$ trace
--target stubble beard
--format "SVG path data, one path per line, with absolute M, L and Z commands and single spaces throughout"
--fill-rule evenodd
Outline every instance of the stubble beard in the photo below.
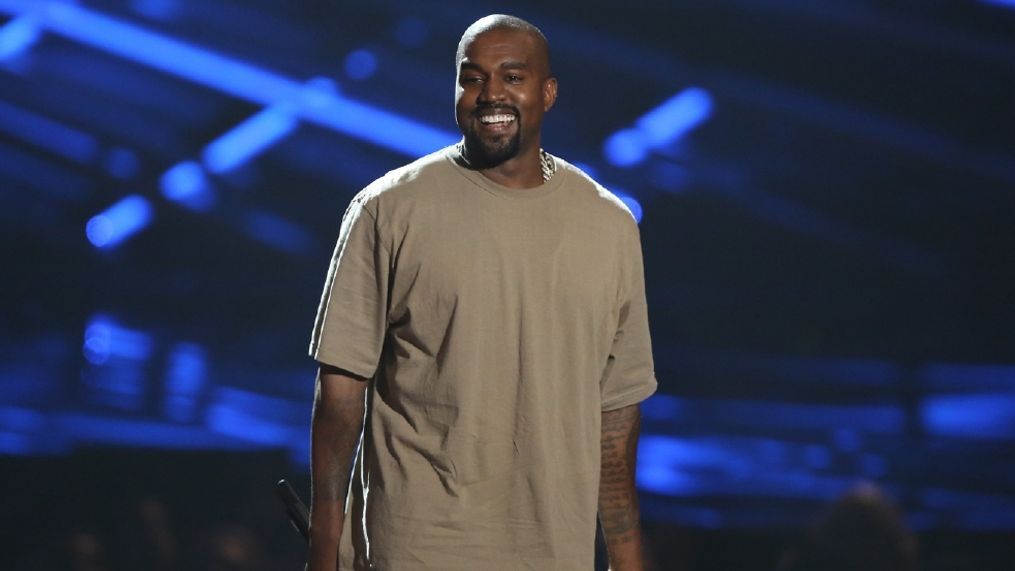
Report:
M 476 168 L 483 169 L 497 166 L 517 156 L 520 149 L 520 140 L 521 130 L 519 126 L 512 135 L 500 137 L 493 140 L 484 140 L 473 130 L 469 130 L 464 134 L 465 142 L 466 158 L 470 165 Z M 520 117 L 516 117 L 516 121 L 520 121 Z

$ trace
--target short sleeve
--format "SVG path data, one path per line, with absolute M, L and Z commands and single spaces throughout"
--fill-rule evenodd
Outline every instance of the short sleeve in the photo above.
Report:
M 620 306 L 617 327 L 608 359 L 601 381 L 601 410 L 614 410 L 640 402 L 655 392 L 657 385 L 654 371 L 646 303 L 643 262 L 640 242 L 636 226 L 621 252 L 624 257 Z
M 344 214 L 338 240 L 330 264 L 311 339 L 309 354 L 318 362 L 334 366 L 367 378 L 374 376 L 379 361 L 386 329 L 389 256 L 378 237 L 377 215 L 369 210 L 372 204 L 367 193 L 363 192 L 354 198 Z

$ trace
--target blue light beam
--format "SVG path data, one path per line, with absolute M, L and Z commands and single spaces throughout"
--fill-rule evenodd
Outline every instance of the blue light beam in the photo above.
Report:
M 202 158 L 205 165 L 210 172 L 220 174 L 234 169 L 251 160 L 293 132 L 298 125 L 298 117 L 292 104 L 275 104 L 252 116 L 209 144 L 204 151 Z
M 91 318 L 85 330 L 83 348 L 84 355 L 89 362 L 95 365 L 105 365 L 113 358 L 135 361 L 145 361 L 150 358 L 153 350 L 153 343 L 150 335 L 142 331 L 123 327 L 107 316 L 102 314 L 97 314 Z
M 706 90 L 698 87 L 690 87 L 672 97 L 637 120 L 634 127 L 621 130 L 607 138 L 602 149 L 608 161 L 613 165 L 626 168 L 635 166 L 647 159 L 649 152 L 672 144 L 700 125 L 711 116 L 713 105 L 712 98 Z
M 1015 9 L 1015 0 L 980 0 L 981 3 L 985 4 L 998 6 L 1011 9 Z
M 214 433 L 200 426 L 190 426 L 152 420 L 114 418 L 92 414 L 78 413 L 65 413 L 52 416 L 58 431 L 64 434 L 74 443 L 97 443 L 152 448 L 183 449 L 253 450 L 257 448 L 247 439 L 229 437 Z
M 95 138 L 86 133 L 32 112 L 0 101 L 0 130 L 31 144 L 80 164 L 89 164 L 98 156 L 99 144 Z
M 460 139 L 460 135 L 428 126 L 416 121 L 376 107 L 345 98 L 334 96 L 329 100 L 303 109 L 303 118 L 354 137 L 409 156 L 417 156 L 429 153 L 454 143 Z
M 242 218 L 242 229 L 244 233 L 253 239 L 280 251 L 292 254 L 302 254 L 313 250 L 314 242 L 309 233 L 301 227 L 277 215 L 266 211 L 253 210 L 244 214 Z
M 122 57 L 221 91 L 242 99 L 268 106 L 278 100 L 291 99 L 298 94 L 300 85 L 278 74 L 151 31 L 87 9 L 83 7 L 62 2 L 47 2 L 39 12 L 44 26 L 49 31 Z M 0 1 L 0 9 L 14 4 L 16 11 L 21 2 Z
M 126 411 L 141 411 L 148 395 L 150 384 L 145 370 L 154 350 L 154 343 L 151 334 L 122 326 L 106 315 L 98 314 L 91 318 L 85 329 L 83 349 L 84 356 L 91 365 L 81 371 L 81 380 L 85 389 L 83 396 L 87 402 Z
M 949 436 L 961 438 L 999 440 L 1015 440 L 1015 395 L 1008 393 L 981 393 L 977 394 L 931 396 L 922 402 L 921 415 L 928 432 L 940 436 Z
M 337 93 L 323 93 L 310 83 L 304 84 L 276 73 L 75 5 L 53 2 L 42 4 L 20 0 L 0 0 L 0 11 L 18 14 L 38 13 L 46 30 L 121 57 L 207 87 L 249 102 L 268 107 L 281 102 L 301 102 L 299 112 L 304 119 L 347 135 L 410 156 L 426 154 L 458 141 L 460 135 L 389 112 L 384 109 L 342 97 Z
M 200 408 L 200 399 L 207 383 L 208 361 L 206 349 L 194 343 L 178 343 L 170 353 L 164 385 L 165 399 L 163 405 L 163 413 L 171 420 L 179 422 L 192 422 L 198 419 Z
M 90 219 L 86 226 L 86 235 L 89 241 L 96 247 L 102 249 L 113 248 L 129 237 L 140 231 L 150 224 L 152 216 L 152 207 L 148 200 L 138 195 L 129 195 Z
M 39 38 L 42 32 L 39 17 L 31 12 L 11 20 L 0 29 L 0 61 L 15 57 L 28 50 Z
M 163 174 L 160 180 L 161 192 L 165 198 L 197 211 L 205 212 L 211 209 L 216 201 L 216 196 L 200 164 L 194 161 L 185 161 L 172 167 Z

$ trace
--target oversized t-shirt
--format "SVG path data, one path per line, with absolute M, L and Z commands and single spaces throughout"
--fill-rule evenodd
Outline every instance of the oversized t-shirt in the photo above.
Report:
M 345 212 L 313 332 L 310 353 L 318 361 L 369 379 L 364 430 L 353 474 L 341 555 L 341 569 L 414 570 L 585 570 L 592 569 L 600 467 L 600 412 L 638 403 L 655 391 L 638 227 L 624 204 L 577 168 L 558 158 L 556 172 L 544 185 L 529 189 L 508 189 L 455 162 L 456 152 L 449 147 L 387 174 L 357 194 Z

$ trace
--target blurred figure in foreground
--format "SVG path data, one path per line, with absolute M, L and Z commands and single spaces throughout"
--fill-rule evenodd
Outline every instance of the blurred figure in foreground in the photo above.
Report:
M 779 571 L 915 571 L 917 562 L 917 541 L 906 525 L 899 509 L 877 486 L 865 483 L 853 488 L 831 505 L 828 509 L 807 531 L 800 546 L 784 555 Z

